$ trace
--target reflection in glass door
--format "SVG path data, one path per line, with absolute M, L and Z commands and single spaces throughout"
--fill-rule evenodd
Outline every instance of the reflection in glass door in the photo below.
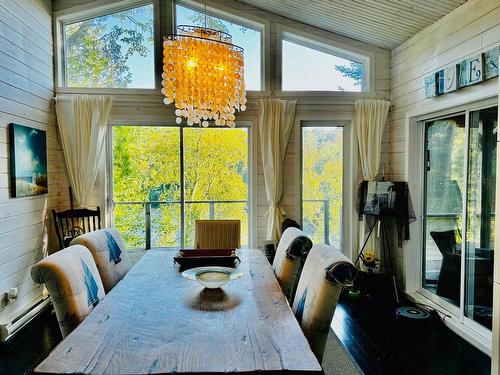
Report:
M 469 119 L 469 131 L 467 197 L 467 238 L 465 270 L 465 301 L 464 312 L 466 316 L 491 330 L 492 319 L 493 277 L 493 260 L 495 215 L 494 211 L 495 203 L 496 155 L 497 107 L 483 110 L 471 112 Z
M 432 121 L 426 123 L 426 151 L 425 198 L 425 227 L 423 287 L 440 296 L 449 302 L 458 306 L 460 297 L 461 255 L 462 234 L 461 230 L 463 222 L 462 197 L 464 158 L 464 149 L 466 140 L 465 125 L 465 115 Z
M 496 157 L 496 138 L 498 109 L 494 107 L 465 113 L 447 118 L 425 122 L 425 148 L 424 215 L 423 269 L 422 286 L 442 300 L 459 308 L 453 312 L 467 324 L 491 330 L 492 316 L 494 234 L 495 218 Z

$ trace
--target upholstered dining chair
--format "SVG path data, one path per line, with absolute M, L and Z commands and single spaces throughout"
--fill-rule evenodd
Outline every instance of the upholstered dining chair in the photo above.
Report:
M 130 268 L 130 263 L 126 252 L 124 243 L 120 234 L 115 228 L 107 228 L 84 234 L 77 237 L 71 241 L 71 245 L 83 245 L 90 251 L 94 259 L 106 293 L 108 293 L 126 274 Z
M 321 363 L 327 339 L 337 302 L 343 287 L 353 281 L 357 275 L 357 270 L 352 261 L 332 246 L 321 244 L 314 244 L 305 262 L 299 281 L 292 309 L 308 341 L 313 352 Z
M 303 260 L 312 247 L 312 242 L 301 229 L 294 227 L 288 227 L 283 233 L 278 244 L 273 262 L 273 269 L 283 292 L 291 305 L 299 277 L 303 264 Z
M 240 230 L 241 224 L 240 220 L 197 220 L 195 230 L 195 249 L 235 249 L 240 248 Z
M 49 292 L 56 314 L 63 337 L 65 337 L 77 327 L 93 309 L 106 294 L 93 258 L 89 250 L 80 245 L 74 245 L 61 250 L 43 259 L 34 265 L 31 270 L 31 277 L 36 283 L 44 284 Z

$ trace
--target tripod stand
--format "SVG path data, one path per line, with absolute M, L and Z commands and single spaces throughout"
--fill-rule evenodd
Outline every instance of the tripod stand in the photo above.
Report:
M 382 251 L 384 259 L 384 267 L 387 271 L 390 267 L 390 272 L 392 279 L 392 283 L 394 291 L 396 302 L 398 306 L 400 302 L 397 288 L 396 281 L 393 269 L 392 258 L 390 248 L 386 223 L 383 216 L 379 215 L 374 216 L 375 220 L 367 236 L 364 241 L 355 263 L 355 266 L 358 266 L 358 264 L 363 255 L 363 253 L 376 225 L 379 223 L 382 234 Z M 387 259 L 389 259 L 389 267 L 387 267 Z

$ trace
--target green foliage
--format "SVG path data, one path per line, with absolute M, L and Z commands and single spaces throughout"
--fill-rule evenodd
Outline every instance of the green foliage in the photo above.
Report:
M 144 57 L 149 53 L 149 49 L 153 44 L 153 34 L 152 7 L 149 5 L 80 22 L 71 24 L 65 26 L 65 55 L 67 84 L 71 87 L 126 87 L 131 83 L 132 77 L 128 63 L 128 59 L 135 54 Z
M 195 12 L 187 18 L 193 23 L 193 25 L 206 27 L 227 33 L 229 33 L 229 31 L 225 24 L 220 19 L 210 16 L 205 16 L 205 14 L 197 12 Z
M 363 75 L 363 65 L 359 63 L 355 62 L 350 62 L 350 65 L 335 65 L 335 70 L 341 73 L 344 77 L 349 78 L 355 81 L 354 85 L 359 87 L 362 83 Z M 337 86 L 339 91 L 346 91 L 341 86 Z
M 187 17 L 192 23 L 193 25 L 205 27 L 205 26 L 212 29 L 220 31 L 225 33 L 230 34 L 228 27 L 228 25 L 235 25 L 227 21 L 224 21 L 218 18 L 206 15 L 203 13 L 193 11 L 193 13 Z M 244 27 L 240 27 L 240 31 L 244 34 L 248 29 Z
M 180 129 L 176 127 L 119 126 L 114 128 L 114 199 L 118 202 L 161 201 L 151 206 L 152 233 L 152 246 L 180 246 L 181 235 L 180 188 Z M 239 219 L 242 223 L 242 244 L 248 240 L 248 183 L 249 179 L 248 152 L 248 134 L 246 129 L 194 128 L 184 128 L 184 153 L 185 235 L 185 247 L 194 246 L 194 227 L 196 219 L 210 218 L 210 201 L 244 201 L 240 203 L 213 203 L 214 218 Z M 341 229 L 342 197 L 342 128 L 305 128 L 303 135 L 303 200 L 316 200 L 320 202 L 304 202 L 303 208 L 304 226 L 314 241 L 324 242 L 324 201 L 328 201 L 330 238 L 332 244 L 339 246 Z M 144 208 L 142 204 L 116 204 L 114 212 L 115 225 L 123 234 L 128 247 L 144 247 Z
M 181 229 L 180 210 L 180 128 L 173 127 L 121 126 L 114 128 L 114 200 L 118 202 L 132 202 L 161 201 L 151 205 L 152 246 L 180 246 Z M 194 225 L 196 220 L 210 218 L 210 201 L 248 201 L 248 134 L 246 129 L 215 129 L 185 128 L 184 133 L 184 195 L 186 203 L 185 208 L 185 246 L 193 246 L 194 238 Z M 123 234 L 128 247 L 144 247 L 144 209 L 141 204 L 117 205 L 114 212 L 115 225 Z M 238 219 L 242 220 L 242 243 L 246 243 L 248 236 L 248 204 L 244 203 L 214 203 L 214 218 Z
M 343 168 L 342 164 L 343 156 L 343 128 L 316 128 L 308 127 L 303 129 L 303 168 L 302 175 L 303 217 L 304 229 L 312 238 L 313 242 L 324 242 L 325 218 L 325 205 L 328 206 L 329 215 L 328 222 L 330 234 L 330 243 L 340 247 L 342 208 L 343 182 Z M 312 200 L 314 202 L 306 202 Z

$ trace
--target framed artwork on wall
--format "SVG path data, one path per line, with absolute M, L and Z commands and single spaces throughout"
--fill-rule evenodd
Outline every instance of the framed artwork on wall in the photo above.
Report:
M 11 191 L 12 197 L 21 197 L 48 193 L 47 159 L 46 140 L 46 131 L 12 123 L 9 126 L 11 176 Z

